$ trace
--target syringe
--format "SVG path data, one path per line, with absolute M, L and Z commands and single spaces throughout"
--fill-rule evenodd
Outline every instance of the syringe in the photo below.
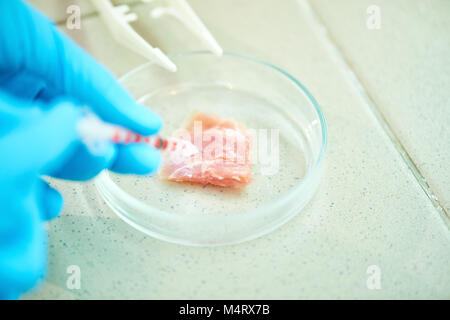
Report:
M 80 135 L 83 141 L 90 150 L 94 153 L 100 152 L 106 143 L 110 143 L 126 145 L 131 144 L 144 143 L 162 151 L 175 152 L 181 152 L 184 157 L 189 157 L 189 156 L 199 152 L 196 146 L 189 141 L 176 138 L 171 138 L 165 139 L 159 136 L 144 136 L 117 125 L 110 124 L 103 121 L 91 112 L 86 112 L 86 114 L 79 122 L 77 128 Z

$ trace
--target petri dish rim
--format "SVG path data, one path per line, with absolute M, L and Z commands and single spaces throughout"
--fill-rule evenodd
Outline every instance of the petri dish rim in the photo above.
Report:
M 324 160 L 328 141 L 328 132 L 325 118 L 321 109 L 318 103 L 314 97 L 304 85 L 292 75 L 275 65 L 255 57 L 243 54 L 231 52 L 224 52 L 222 55 L 243 59 L 265 66 L 278 72 L 296 85 L 306 96 L 314 108 L 320 122 L 322 139 L 319 154 L 315 162 L 300 182 L 280 198 L 269 203 L 264 207 L 241 212 L 250 220 L 253 216 L 258 216 L 262 210 L 269 211 L 281 206 L 295 195 L 306 185 L 310 184 L 311 179 L 317 174 Z M 115 198 L 120 198 L 133 207 L 146 215 L 155 214 L 162 217 L 166 220 L 174 220 L 178 221 L 186 219 L 192 222 L 196 220 L 203 222 L 210 221 L 213 223 L 217 223 L 224 219 L 229 220 L 240 220 L 242 216 L 207 216 L 191 214 L 187 216 L 176 215 L 154 207 L 147 205 L 130 195 L 116 184 L 109 179 L 106 170 L 96 179 L 97 189 L 99 185 L 108 184 L 109 193 L 113 193 Z M 157 64 L 153 62 L 147 62 L 132 70 L 119 78 L 119 82 L 123 83 L 130 77 L 146 68 Z M 189 52 L 176 53 L 168 55 L 171 58 L 183 56 L 198 55 L 215 55 L 208 51 L 187 51 Z M 128 218 L 125 219 L 136 228 L 146 233 L 149 233 L 146 229 Z M 289 220 L 289 217 L 285 217 L 285 221 Z M 174 241 L 168 238 L 166 240 L 173 242 Z M 165 238 L 160 235 L 161 238 Z

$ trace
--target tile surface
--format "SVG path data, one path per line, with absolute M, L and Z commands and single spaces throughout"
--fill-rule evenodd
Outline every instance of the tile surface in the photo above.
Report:
M 368 0 L 345 0 L 341 1 L 323 0 L 312 0 L 310 3 L 328 29 L 332 38 L 348 60 L 378 108 L 382 113 L 394 132 L 417 166 L 446 211 L 450 212 L 450 128 L 450 34 L 450 20 L 448 16 L 450 9 L 450 2 L 445 0 L 422 1 L 418 0 L 381 0 L 376 2 Z M 366 10 L 373 4 L 377 5 L 380 11 L 380 29 L 369 29 L 366 24 L 372 13 L 367 14 Z
M 327 155 L 327 168 L 322 184 L 313 200 L 298 216 L 276 231 L 256 240 L 238 245 L 214 248 L 183 247 L 155 240 L 133 229 L 117 218 L 103 202 L 91 184 L 54 181 L 67 200 L 62 216 L 49 223 L 49 275 L 45 283 L 26 298 L 217 298 L 221 299 L 260 298 L 450 298 L 450 275 L 447 271 L 450 260 L 450 234 L 447 228 L 357 91 L 323 45 L 302 6 L 296 1 L 275 2 L 267 0 L 237 1 L 196 1 L 190 3 L 226 50 L 250 54 L 274 63 L 292 74 L 306 85 L 322 106 L 329 128 L 329 147 Z M 141 58 L 118 46 L 97 17 L 89 17 L 83 20 L 82 30 L 66 32 L 119 76 L 142 62 Z M 140 20 L 133 25 L 146 38 L 168 52 L 182 51 L 202 48 L 198 40 L 169 19 L 157 21 Z M 66 289 L 66 268 L 71 265 L 81 266 L 82 283 L 80 291 Z M 381 271 L 381 290 L 371 290 L 367 288 L 368 266 L 377 265 Z M 148 11 L 144 5 L 135 9 L 142 15 Z

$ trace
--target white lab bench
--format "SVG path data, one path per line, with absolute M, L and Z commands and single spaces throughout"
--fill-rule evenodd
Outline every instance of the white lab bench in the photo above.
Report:
M 292 220 L 271 234 L 243 244 L 211 248 L 184 247 L 156 240 L 141 233 L 120 220 L 103 202 L 92 183 L 83 184 L 71 182 L 55 181 L 55 185 L 64 195 L 66 203 L 61 216 L 48 224 L 49 242 L 49 272 L 46 282 L 24 298 L 33 299 L 183 299 L 273 299 L 354 298 L 359 299 L 450 298 L 450 234 L 449 230 L 450 194 L 450 65 L 449 18 L 450 2 L 445 0 L 376 0 L 381 12 L 381 28 L 372 30 L 367 27 L 369 0 L 282 0 L 189 0 L 192 6 L 225 50 L 253 55 L 277 65 L 291 73 L 306 85 L 322 107 L 330 130 L 326 172 L 319 190 L 308 206 Z M 146 61 L 117 44 L 88 1 L 32 0 L 34 4 L 53 18 L 65 32 L 119 77 Z M 201 42 L 170 17 L 152 21 L 148 16 L 148 7 L 138 1 L 126 1 L 141 18 L 132 25 L 146 39 L 168 53 L 202 49 Z M 80 31 L 65 29 L 66 9 L 69 4 L 79 4 L 83 14 Z M 78 265 L 81 271 L 81 288 L 72 290 L 67 287 L 67 266 Z M 381 287 L 375 288 L 367 284 L 372 269 L 374 265 L 381 278 Z

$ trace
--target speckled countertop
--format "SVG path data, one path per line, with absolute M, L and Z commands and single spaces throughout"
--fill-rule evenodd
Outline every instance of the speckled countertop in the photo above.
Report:
M 190 0 L 191 4 L 225 50 L 253 55 L 280 66 L 302 81 L 322 105 L 329 128 L 329 144 L 326 173 L 317 194 L 306 208 L 291 221 L 271 234 L 250 242 L 232 246 L 211 248 L 184 247 L 155 240 L 133 229 L 117 217 L 104 203 L 91 183 L 53 182 L 65 197 L 66 205 L 61 216 L 49 224 L 49 272 L 47 280 L 25 298 L 38 299 L 144 298 L 148 299 L 177 298 L 236 298 L 293 298 L 450 298 L 450 238 L 448 213 L 450 209 L 450 128 L 450 81 L 449 2 L 445 0 L 378 0 L 376 4 L 381 11 L 380 29 L 369 29 L 366 24 L 369 15 L 366 10 L 373 2 L 366 0 L 285 0 L 226 0 Z M 51 16 L 65 32 L 118 76 L 143 63 L 143 59 L 117 44 L 87 0 L 80 1 L 32 0 L 31 2 Z M 203 48 L 197 39 L 172 19 L 153 21 L 147 18 L 148 8 L 142 3 L 127 1 L 141 18 L 132 25 L 148 40 L 169 53 Z M 81 30 L 65 30 L 66 8 L 73 3 L 80 5 L 83 15 Z M 67 288 L 67 268 L 72 265 L 80 266 L 81 289 Z M 371 282 L 375 273 L 380 281 L 377 287 Z

